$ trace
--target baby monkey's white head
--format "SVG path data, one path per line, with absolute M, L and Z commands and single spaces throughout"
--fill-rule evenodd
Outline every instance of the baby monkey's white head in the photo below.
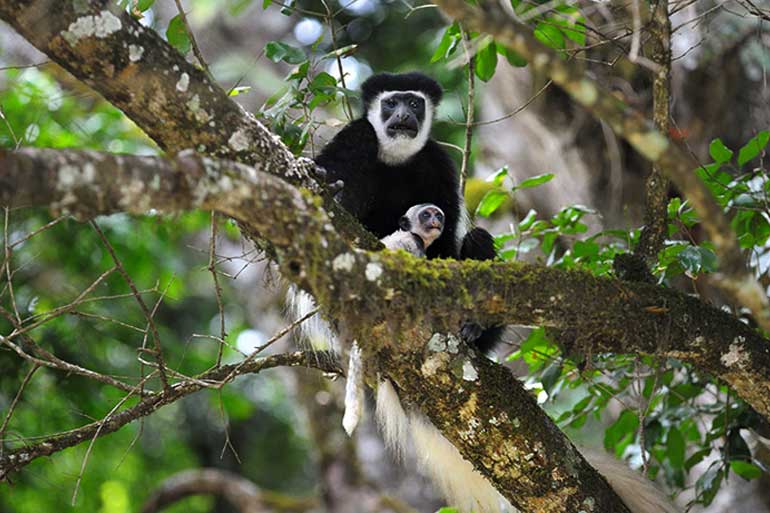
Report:
M 401 230 L 409 232 L 421 238 L 426 250 L 442 233 L 444 228 L 445 218 L 443 211 L 437 205 L 425 203 L 413 206 L 408 209 L 405 215 L 400 218 L 399 222 L 399 226 Z

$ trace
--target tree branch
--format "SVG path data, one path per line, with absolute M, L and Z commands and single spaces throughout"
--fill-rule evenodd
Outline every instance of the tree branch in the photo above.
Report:
M 268 356 L 254 360 L 236 370 L 238 364 L 224 365 L 194 378 L 175 383 L 168 388 L 156 394 L 145 397 L 134 406 L 109 415 L 105 418 L 67 432 L 49 437 L 40 442 L 6 452 L 0 458 L 0 481 L 11 472 L 19 470 L 41 456 L 47 456 L 94 438 L 101 437 L 114 432 L 133 421 L 151 414 L 161 407 L 174 402 L 204 388 L 208 385 L 219 386 L 241 375 L 258 373 L 262 370 L 282 366 L 304 366 L 338 374 L 342 373 L 331 354 L 321 355 L 314 352 L 296 352 Z
M 34 46 L 125 113 L 163 149 L 172 154 L 191 148 L 201 154 L 252 164 L 259 163 L 260 169 L 317 193 L 323 189 L 315 179 L 316 166 L 308 159 L 295 157 L 278 138 L 235 102 L 203 71 L 189 63 L 154 31 L 145 27 L 109 0 L 85 0 L 77 2 L 61 2 L 57 0 L 0 0 L 0 18 L 12 26 Z M 325 206 L 333 215 L 333 223 L 347 240 L 355 241 L 359 247 L 376 248 L 379 243 L 352 216 L 327 197 Z
M 530 62 L 535 69 L 549 77 L 578 103 L 599 119 L 606 121 L 615 133 L 627 140 L 637 151 L 664 172 L 687 198 L 699 215 L 703 226 L 714 246 L 719 259 L 720 272 L 714 281 L 735 303 L 749 308 L 758 323 L 765 331 L 770 331 L 770 305 L 763 288 L 747 267 L 736 237 L 727 218 L 706 187 L 693 171 L 697 166 L 683 150 L 671 141 L 638 112 L 602 88 L 593 80 L 586 76 L 583 69 L 574 61 L 564 60 L 536 39 L 529 28 L 512 19 L 496 2 L 485 0 L 473 5 L 462 0 L 437 0 L 437 4 L 454 19 L 462 20 L 465 27 L 490 34 L 499 42 L 509 47 Z
M 373 325 L 397 318 L 405 325 L 431 320 L 438 328 L 453 331 L 469 316 L 493 324 L 541 325 L 581 333 L 578 343 L 597 352 L 660 354 L 689 362 L 725 381 L 763 416 L 770 417 L 770 344 L 753 330 L 729 314 L 682 293 L 654 285 L 596 277 L 584 271 L 568 271 L 522 263 L 434 260 L 426 262 L 398 253 L 370 253 L 352 250 L 330 225 L 323 208 L 285 182 L 244 165 L 185 154 L 172 161 L 150 157 L 135 157 L 62 150 L 25 149 L 0 155 L 0 166 L 7 171 L 0 180 L 0 206 L 53 205 L 86 217 L 126 210 L 140 214 L 152 208 L 167 212 L 198 208 L 218 211 L 237 219 L 274 244 L 283 276 L 310 291 L 330 314 L 345 321 L 352 329 L 366 331 Z M 660 333 L 670 333 L 666 347 L 659 347 Z M 423 342 L 418 338 L 410 343 L 418 346 Z

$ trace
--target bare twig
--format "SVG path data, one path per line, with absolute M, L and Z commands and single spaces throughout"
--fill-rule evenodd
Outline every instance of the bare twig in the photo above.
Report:
M 21 398 L 25 388 L 39 367 L 38 365 L 33 363 L 29 370 L 23 379 L 9 407 L 8 411 L 0 428 L 0 457 L 2 457 L 4 452 L 4 446 L 3 439 L 4 441 L 6 431 L 17 404 Z
M 213 78 L 207 63 L 203 57 L 202 53 L 197 43 L 197 41 L 187 19 L 186 14 L 182 5 L 181 0 L 175 0 L 180 18 L 184 25 L 187 32 L 190 37 L 191 45 L 195 56 L 198 62 L 208 76 Z
M 166 374 L 166 366 L 163 357 L 159 334 L 153 319 L 153 315 L 148 308 L 132 279 L 124 267 L 114 250 L 111 244 L 95 221 L 90 221 L 91 226 L 96 231 L 114 262 L 116 268 L 128 285 L 147 320 L 155 347 L 155 358 L 159 366 L 159 375 L 165 389 L 168 388 L 169 384 Z
M 222 296 L 222 288 L 219 281 L 218 273 L 216 267 L 216 253 L 217 223 L 217 216 L 216 212 L 211 212 L 210 233 L 209 256 L 208 269 L 212 276 L 214 284 L 215 294 L 218 309 L 220 318 L 220 336 L 221 340 L 225 340 L 226 336 L 226 332 L 224 308 Z M 216 364 L 218 367 L 221 363 L 223 352 L 223 346 L 221 343 L 218 348 Z
M 462 157 L 460 179 L 460 190 L 464 193 L 467 176 L 472 143 L 474 115 L 475 105 L 474 106 L 475 94 L 475 56 L 470 53 L 468 47 L 470 36 L 461 25 L 462 43 L 468 61 L 467 66 L 468 93 L 465 126 L 465 143 Z

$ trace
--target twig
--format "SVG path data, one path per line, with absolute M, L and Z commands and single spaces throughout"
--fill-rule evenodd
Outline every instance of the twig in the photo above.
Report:
M 670 87 L 671 53 L 671 26 L 666 0 L 660 0 L 652 4 L 649 23 L 649 31 L 652 37 L 648 45 L 652 60 L 658 65 L 659 71 L 655 73 L 653 84 L 653 121 L 660 133 L 667 134 L 669 130 L 671 92 Z M 653 164 L 645 184 L 645 225 L 641 232 L 639 244 L 634 253 L 646 260 L 647 264 L 651 265 L 656 261 L 658 252 L 662 249 L 667 235 L 667 208 L 670 183 L 663 175 L 659 167 Z
M 208 269 L 212 276 L 214 284 L 216 300 L 220 318 L 220 336 L 221 340 L 225 340 L 226 336 L 225 317 L 222 296 L 222 288 L 219 282 L 218 274 L 216 268 L 216 259 L 217 213 L 212 211 L 211 213 L 210 230 L 209 258 Z M 221 363 L 224 347 L 219 343 L 216 364 L 218 367 Z
M 82 461 L 80 470 L 76 482 L 71 500 L 71 505 L 75 506 L 77 497 L 82 479 L 95 442 L 105 424 L 116 411 L 131 397 L 139 390 L 140 386 L 144 385 L 145 380 L 149 379 L 152 375 L 151 375 L 142 380 L 134 389 L 120 400 L 100 422 L 97 429 L 92 437 Z
M 303 316 L 286 326 L 275 334 L 267 341 L 262 345 L 256 348 L 241 362 L 235 366 L 233 370 L 223 381 L 222 385 L 231 380 L 243 367 L 248 365 L 255 357 L 265 349 L 274 343 L 301 324 L 313 316 L 318 312 L 318 308 L 315 308 Z
M 330 373 L 342 374 L 342 370 L 331 355 L 327 358 L 318 358 L 316 352 L 295 352 L 273 355 L 255 360 L 243 367 L 235 375 L 231 374 L 236 365 L 223 365 L 199 376 L 196 381 L 188 380 L 176 383 L 163 391 L 141 399 L 138 404 L 113 414 L 106 418 L 69 431 L 44 438 L 38 443 L 12 450 L 0 458 L 0 480 L 4 479 L 10 472 L 17 471 L 41 456 L 47 456 L 81 443 L 95 436 L 97 438 L 116 431 L 130 422 L 154 413 L 157 409 L 204 388 L 201 382 L 218 382 L 230 376 L 230 380 L 239 375 L 259 372 L 266 369 L 282 366 L 308 366 Z M 138 387 L 132 387 L 133 394 Z
M 39 365 L 33 363 L 33 364 L 22 381 L 16 394 L 9 407 L 9 409 L 4 419 L 2 426 L 0 426 L 0 457 L 2 457 L 4 450 L 4 445 L 3 440 L 5 437 L 5 433 L 16 406 L 20 399 L 27 384 L 28 384 L 32 377 L 39 367 Z
M 336 29 L 334 25 L 334 16 L 326 0 L 321 0 L 326 10 L 325 20 L 329 27 L 331 39 L 340 78 L 340 82 L 343 88 L 347 90 L 344 71 L 342 63 L 342 59 L 338 51 L 338 45 L 336 37 Z M 348 118 L 348 120 L 353 120 L 353 115 L 352 110 L 347 95 L 343 95 L 343 110 Z
M 110 243 L 96 222 L 92 220 L 90 223 L 99 236 L 113 260 L 118 271 L 127 283 L 146 318 L 152 335 L 155 348 L 155 358 L 158 363 L 159 367 L 160 378 L 165 390 L 169 387 L 160 341 L 160 337 L 153 319 L 153 316 L 140 294 L 138 289 L 130 276 L 125 269 Z
M 475 91 L 475 56 L 470 54 L 468 47 L 468 43 L 470 40 L 470 34 L 460 25 L 463 47 L 468 61 L 467 66 L 468 94 L 467 107 L 465 125 L 465 143 L 462 157 L 460 179 L 460 192 L 464 194 L 472 143 L 474 113 L 475 107 L 474 103 Z
M 209 77 L 213 79 L 209 68 L 200 50 L 193 32 L 187 20 L 185 11 L 180 0 L 175 0 L 176 5 L 179 13 L 180 18 L 184 25 L 186 30 L 189 35 L 193 52 L 198 62 Z

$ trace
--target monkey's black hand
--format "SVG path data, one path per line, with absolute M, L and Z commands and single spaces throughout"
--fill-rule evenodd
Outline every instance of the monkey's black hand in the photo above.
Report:
M 342 193 L 345 183 L 341 180 L 335 180 L 337 181 L 327 184 L 327 189 L 329 193 L 338 203 L 341 202 L 342 197 Z
M 466 321 L 461 328 L 460 332 L 460 336 L 466 344 L 471 344 L 477 340 L 480 337 L 484 330 L 482 326 L 475 322 L 470 321 Z
M 314 170 L 314 174 L 317 179 L 321 182 L 325 182 L 326 181 L 327 173 L 326 169 L 321 166 L 315 165 Z

